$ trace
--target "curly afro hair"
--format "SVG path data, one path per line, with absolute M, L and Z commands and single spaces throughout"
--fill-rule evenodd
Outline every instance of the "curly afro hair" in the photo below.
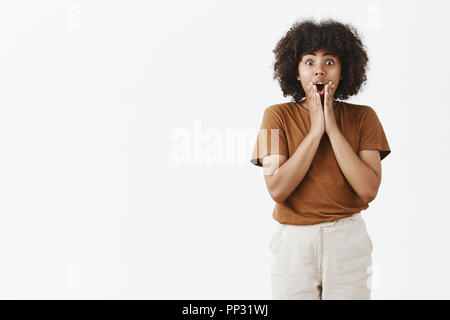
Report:
M 300 102 L 305 96 L 305 92 L 299 80 L 297 80 L 298 72 L 298 65 L 303 55 L 308 53 L 315 52 L 322 48 L 328 49 L 336 55 L 341 61 L 341 80 L 335 93 L 334 98 L 345 100 L 350 96 L 357 94 L 363 84 L 367 82 L 366 71 L 368 60 L 368 56 L 356 29 L 351 25 L 346 25 L 331 19 L 324 20 L 318 24 L 309 19 L 301 22 L 295 22 L 285 36 L 279 40 L 273 52 L 275 54 L 274 71 L 273 79 L 278 80 L 284 97 L 292 96 L 296 102 Z

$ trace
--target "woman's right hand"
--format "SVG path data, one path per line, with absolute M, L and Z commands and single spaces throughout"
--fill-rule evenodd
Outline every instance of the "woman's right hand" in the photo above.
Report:
M 311 81 L 308 85 L 307 95 L 308 93 L 308 100 L 310 101 L 309 108 L 309 112 L 311 125 L 310 132 L 311 133 L 320 137 L 324 134 L 325 130 L 325 119 L 320 96 L 317 90 L 317 88 Z

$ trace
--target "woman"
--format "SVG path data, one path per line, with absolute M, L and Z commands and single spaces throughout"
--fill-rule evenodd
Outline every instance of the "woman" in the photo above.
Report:
M 370 282 L 373 245 L 360 214 L 375 197 L 381 182 L 381 162 L 391 151 L 380 121 L 372 107 L 339 101 L 357 94 L 366 80 L 367 54 L 356 31 L 352 26 L 329 20 L 318 23 L 308 20 L 293 25 L 275 48 L 274 78 L 279 81 L 284 96 L 291 96 L 295 101 L 273 105 L 266 108 L 251 160 L 253 164 L 263 167 L 265 181 L 270 195 L 276 203 L 272 216 L 279 224 L 270 244 L 273 255 L 271 270 L 272 291 L 275 299 L 370 299 Z

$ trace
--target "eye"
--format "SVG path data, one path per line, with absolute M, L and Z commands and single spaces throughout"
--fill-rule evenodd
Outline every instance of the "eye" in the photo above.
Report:
M 327 60 L 325 64 L 328 65 L 333 65 L 334 63 L 335 62 L 331 59 Z M 312 65 L 313 61 L 312 60 L 308 60 L 304 63 L 307 65 Z M 327 63 L 330 62 L 332 63 Z

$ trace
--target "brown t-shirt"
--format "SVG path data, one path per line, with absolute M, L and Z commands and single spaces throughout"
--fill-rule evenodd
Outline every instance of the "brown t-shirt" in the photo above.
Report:
M 353 189 L 343 174 L 336 159 L 328 135 L 324 133 L 314 158 L 308 171 L 301 182 L 283 203 L 276 203 L 273 213 L 273 218 L 281 224 L 308 225 L 331 221 L 350 216 L 368 208 L 368 204 L 361 199 Z M 310 130 L 310 122 L 309 111 L 296 102 L 289 102 L 269 106 L 265 109 L 262 122 L 252 154 L 251 163 L 261 167 L 264 156 L 271 154 L 281 154 L 289 158 L 296 150 L 299 145 Z M 380 151 L 380 158 L 384 159 L 391 151 L 382 126 L 375 111 L 369 106 L 353 104 L 338 100 L 334 110 L 337 125 L 357 155 L 361 150 L 376 149 Z

